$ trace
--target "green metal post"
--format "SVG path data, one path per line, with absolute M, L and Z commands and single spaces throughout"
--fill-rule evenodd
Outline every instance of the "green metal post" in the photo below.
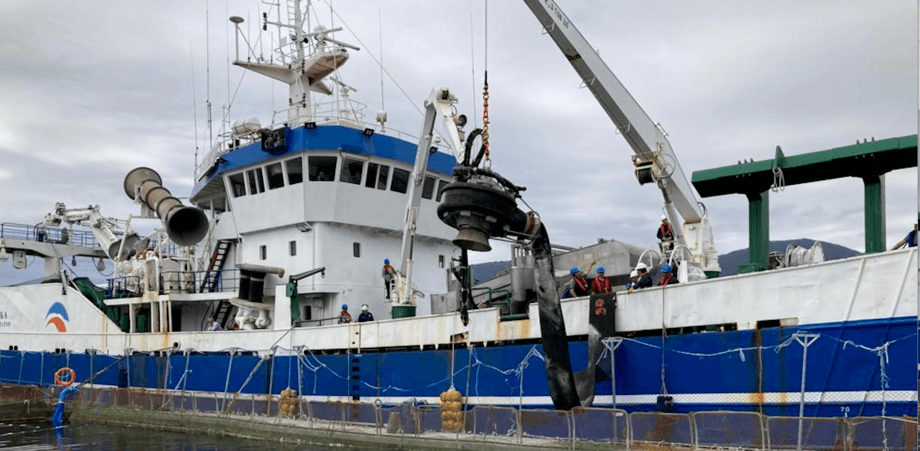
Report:
M 746 195 L 749 201 L 749 263 L 739 265 L 738 273 L 747 273 L 765 270 L 769 268 L 769 190 L 759 193 L 750 193 Z
M 863 177 L 864 186 L 865 236 L 865 253 L 877 253 L 885 251 L 886 238 L 885 227 L 885 191 L 884 174 Z

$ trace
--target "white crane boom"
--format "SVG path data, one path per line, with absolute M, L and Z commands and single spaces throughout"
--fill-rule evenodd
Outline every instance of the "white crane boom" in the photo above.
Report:
M 682 228 L 674 226 L 675 242 L 680 246 L 686 246 L 705 271 L 719 271 L 717 255 L 713 243 L 710 224 L 693 191 L 660 125 L 654 123 L 553 0 L 523 0 L 527 5 L 576 71 L 636 154 L 633 158 L 640 183 L 656 181 L 665 199 L 665 211 L 675 225 L 680 223 L 674 219 L 681 219 Z
M 123 259 L 124 255 L 119 256 L 119 251 L 124 252 L 124 244 L 128 244 L 127 251 L 140 239 L 134 234 L 127 234 L 118 227 L 115 219 L 102 216 L 99 210 L 99 206 L 91 206 L 84 208 L 67 209 L 64 203 L 57 202 L 54 209 L 45 216 L 42 226 L 56 227 L 65 222 L 71 224 L 77 223 L 89 227 L 101 249 L 114 261 L 119 261 Z M 122 243 L 123 238 L 127 238 L 126 243 Z
M 414 241 L 416 233 L 419 210 L 429 155 L 434 143 L 434 128 L 439 118 L 448 136 L 449 143 L 459 162 L 463 147 L 454 113 L 451 106 L 457 100 L 447 88 L 434 87 L 424 103 L 426 113 L 421 130 L 414 167 L 409 183 L 405 225 L 402 240 L 400 264 L 398 268 L 400 276 L 397 281 L 397 288 L 395 292 L 395 303 L 400 304 L 415 304 L 414 299 L 415 292 L 411 285 Z

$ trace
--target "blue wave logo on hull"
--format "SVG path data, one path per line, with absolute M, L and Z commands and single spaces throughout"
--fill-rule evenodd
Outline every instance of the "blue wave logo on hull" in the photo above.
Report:
M 58 332 L 66 332 L 66 322 L 69 322 L 69 317 L 66 309 L 61 302 L 54 302 L 49 309 L 45 317 L 46 321 L 46 326 L 53 324 Z

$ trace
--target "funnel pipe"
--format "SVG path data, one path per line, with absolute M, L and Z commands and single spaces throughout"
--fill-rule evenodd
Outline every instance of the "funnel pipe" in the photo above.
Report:
M 150 209 L 155 212 L 164 225 L 171 241 L 182 246 L 190 246 L 196 244 L 204 238 L 208 231 L 208 220 L 202 209 L 183 205 L 180 200 L 172 196 L 168 190 L 162 186 L 162 180 L 158 173 L 152 169 L 144 167 L 138 167 L 128 173 L 124 181 L 124 189 L 129 198 L 133 200 L 139 200 Z

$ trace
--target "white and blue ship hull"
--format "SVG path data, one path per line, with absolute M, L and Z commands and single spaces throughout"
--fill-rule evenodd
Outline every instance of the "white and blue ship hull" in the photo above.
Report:
M 617 294 L 615 315 L 599 317 L 589 297 L 561 300 L 574 373 L 589 367 L 589 337 L 596 336 L 598 322 L 615 325 L 616 332 L 604 339 L 596 360 L 593 405 L 637 411 L 668 410 L 678 412 L 721 410 L 755 411 L 770 415 L 807 416 L 917 415 L 917 311 L 916 249 L 867 255 L 799 267 Z M 464 394 L 467 406 L 488 405 L 533 408 L 552 407 L 536 304 L 530 304 L 525 319 L 503 319 L 498 308 L 471 310 L 466 325 L 458 312 L 359 323 L 307 326 L 292 322 L 289 315 L 276 315 L 272 328 L 260 330 L 125 333 L 76 288 L 49 283 L 0 289 L 0 310 L 5 318 L 0 335 L 0 382 L 11 385 L 52 385 L 56 370 L 70 366 L 81 380 L 100 386 L 175 391 L 211 399 L 234 395 L 275 395 L 290 387 L 308 400 L 377 402 L 390 405 L 412 402 L 437 403 L 439 395 L 452 386 Z M 194 304 L 185 293 L 159 294 L 160 303 Z M 290 311 L 290 299 L 276 286 L 275 311 Z M 137 306 L 147 301 L 139 298 L 117 301 Z
M 618 407 L 630 411 L 657 411 L 690 412 L 724 410 L 757 412 L 777 416 L 798 416 L 800 406 L 803 347 L 793 339 L 796 332 L 814 334 L 819 337 L 809 346 L 804 391 L 804 416 L 916 416 L 916 317 L 905 317 L 879 321 L 817 324 L 804 327 L 779 327 L 750 331 L 708 332 L 665 337 L 649 337 L 625 339 L 615 350 L 616 397 L 612 396 L 610 355 L 606 352 L 597 364 L 594 407 Z M 159 390 L 207 400 L 250 395 L 276 395 L 290 387 L 309 400 L 393 404 L 410 403 L 437 403 L 439 395 L 453 386 L 467 395 L 468 406 L 487 405 L 552 409 L 540 344 L 505 344 L 493 346 L 328 354 L 309 350 L 277 348 L 273 354 L 240 349 L 218 352 L 181 351 L 134 352 L 130 356 L 69 351 L 63 353 L 1 350 L 0 381 L 7 385 L 54 386 L 54 372 L 63 367 L 74 369 L 80 382 L 95 374 L 91 386 Z M 587 340 L 578 340 L 569 344 L 575 372 L 585 368 L 588 354 Z M 661 405 L 662 396 L 670 396 L 671 405 Z M 203 401 L 198 408 L 205 409 L 209 401 Z

